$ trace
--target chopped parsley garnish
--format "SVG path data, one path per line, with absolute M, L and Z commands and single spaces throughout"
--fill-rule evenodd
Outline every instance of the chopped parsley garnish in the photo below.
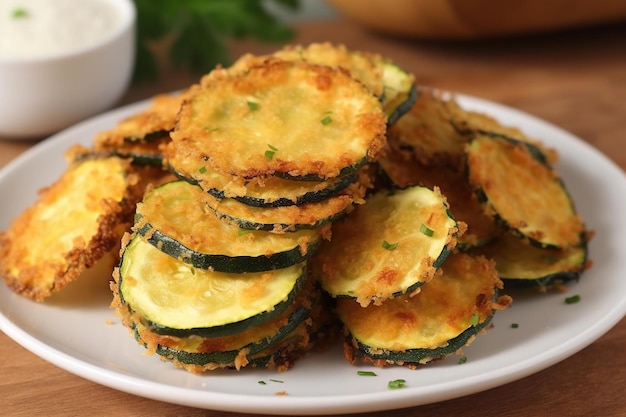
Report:
M 200 168 L 199 171 L 200 174 L 203 174 L 207 172 L 207 168 L 203 166 L 203 167 Z
M 321 119 L 322 126 L 323 125 L 327 125 L 332 122 L 332 118 L 328 115 Z
M 251 101 L 247 101 L 247 105 L 248 107 L 251 111 L 255 111 L 258 110 L 259 106 L 259 104 L 255 102 Z
M 406 382 L 406 380 L 402 379 L 395 379 L 397 380 L 392 380 L 388 382 L 388 385 L 387 385 L 389 389 L 399 389 L 404 387 Z
M 12 18 L 17 19 L 24 18 L 28 17 L 28 13 L 26 9 L 21 8 L 18 8 L 14 9 L 11 15 Z
M 575 295 L 565 298 L 565 303 L 568 304 L 574 304 L 580 302 L 581 298 L 581 296 L 579 295 Z
M 398 247 L 398 243 L 391 244 L 385 240 L 384 240 L 381 245 L 384 249 L 389 250 L 393 250 L 397 248 Z
M 265 155 L 266 158 L 271 160 L 274 156 L 276 152 L 278 149 L 270 144 L 268 144 L 269 150 L 265 151 L 264 155 Z
M 262 385 L 266 385 L 267 383 L 265 381 L 261 380 L 257 382 L 259 383 L 258 384 Z
M 471 317 L 470 320 L 470 324 L 473 326 L 477 325 L 479 322 L 480 315 L 478 313 L 474 313 Z
M 519 324 L 517 323 L 512 323 L 511 326 L 511 328 L 519 328 Z
M 284 383 L 284 381 L 280 380 L 272 379 L 268 379 L 272 382 L 280 383 Z
M 434 230 L 422 223 L 420 227 L 420 232 L 425 235 L 429 237 L 432 237 L 434 234 Z
M 467 358 L 466 356 L 462 356 L 459 360 L 458 362 L 459 364 L 463 364 L 467 362 Z
M 371 371 L 357 371 L 357 375 L 362 376 L 377 376 L 377 374 L 375 372 Z

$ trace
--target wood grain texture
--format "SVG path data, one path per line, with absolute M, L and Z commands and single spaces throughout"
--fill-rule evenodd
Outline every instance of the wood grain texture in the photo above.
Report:
M 342 42 L 352 48 L 382 53 L 414 73 L 421 84 L 478 96 L 515 107 L 556 124 L 594 145 L 622 168 L 626 170 L 626 106 L 623 102 L 626 95 L 626 27 L 610 26 L 590 30 L 488 42 L 452 43 L 413 41 L 378 35 L 349 22 L 341 21 L 303 23 L 299 28 L 297 42 L 325 41 Z M 569 358 L 541 372 L 497 388 L 463 398 L 413 408 L 358 415 L 362 417 L 455 416 L 492 416 L 511 417 L 552 415 L 575 416 L 626 416 L 626 349 L 626 318 L 596 342 Z M 236 414 L 185 407 L 141 398 L 101 386 L 66 372 L 36 357 L 0 332 L 0 416 L 180 416 L 184 417 L 205 416 L 228 417 Z M 159 92 L 184 88 L 197 77 L 168 69 L 167 76 L 157 84 L 135 87 L 128 92 L 122 103 L 133 102 Z M 0 140 L 0 167 L 5 165 L 31 145 Z M 239 42 L 232 45 L 233 56 L 249 51 L 261 53 L 275 49 L 276 45 L 262 45 L 252 42 Z

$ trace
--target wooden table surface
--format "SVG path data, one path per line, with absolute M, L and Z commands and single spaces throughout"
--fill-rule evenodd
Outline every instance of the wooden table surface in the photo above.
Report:
M 344 43 L 351 48 L 381 53 L 415 74 L 420 84 L 470 94 L 510 105 L 549 121 L 588 141 L 626 170 L 626 25 L 602 27 L 538 37 L 469 43 L 444 43 L 396 39 L 369 32 L 349 22 L 340 20 L 328 22 L 306 22 L 298 24 L 297 42 L 330 41 Z M 407 409 L 365 414 L 361 416 L 514 416 L 562 415 L 567 416 L 626 416 L 626 320 L 622 319 L 615 327 L 594 343 L 573 356 L 543 371 L 500 387 L 466 397 Z M 6 416 L 68 416 L 72 415 L 161 416 L 230 416 L 234 413 L 196 409 L 145 399 L 104 387 L 59 369 L 21 347 L 4 334 L 0 332 L 0 414 Z M 196 77 L 166 68 L 166 76 L 156 84 L 133 87 L 123 99 L 123 103 L 133 102 L 159 92 L 179 89 L 195 81 Z M 0 140 L 0 168 L 34 144 Z M 232 44 L 233 57 L 245 52 L 268 52 L 278 47 L 245 41 Z

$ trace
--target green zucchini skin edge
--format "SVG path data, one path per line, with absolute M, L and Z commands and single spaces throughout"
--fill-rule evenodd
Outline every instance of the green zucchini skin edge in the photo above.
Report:
M 510 231 L 520 238 L 528 241 L 532 245 L 539 248 L 552 249 L 559 249 L 559 247 L 555 245 L 545 243 L 530 237 L 516 229 L 511 227 L 508 222 L 504 219 L 496 212 L 493 215 L 495 222 L 505 230 L 509 230 Z M 482 204 L 489 204 L 489 199 L 482 188 L 474 188 L 473 190 L 478 202 Z M 556 179 L 565 193 L 569 196 L 569 195 L 561 178 Z M 584 243 L 584 238 L 581 236 L 581 244 Z M 573 203 L 570 196 L 570 202 Z
M 399 291 L 391 294 L 391 298 L 398 297 L 412 292 L 427 283 L 422 281 L 418 281 L 408 287 L 403 291 Z M 433 268 L 439 268 L 443 264 L 446 258 L 454 251 L 446 247 L 439 255 L 437 259 L 433 263 Z M 344 299 L 358 299 L 354 296 L 349 294 L 338 294 L 333 298 Z M 449 217 L 453 218 L 450 212 Z
M 169 137 L 171 130 L 163 129 L 147 133 L 141 136 L 130 136 L 124 137 L 124 142 L 129 143 L 150 143 L 165 137 Z
M 413 84 L 407 95 L 406 100 L 399 104 L 396 108 L 391 110 L 388 115 L 387 125 L 390 126 L 394 124 L 401 117 L 410 110 L 415 103 L 417 99 L 418 95 L 418 89 L 416 84 Z
M 438 347 L 433 349 L 423 348 L 409 349 L 405 351 L 390 351 L 375 354 L 369 353 L 370 349 L 375 349 L 377 348 L 368 346 L 362 343 L 357 339 L 353 337 L 351 338 L 356 342 L 360 353 L 370 358 L 377 360 L 385 360 L 397 362 L 419 363 L 425 360 L 429 361 L 438 359 L 454 353 L 459 349 L 466 345 L 469 340 L 487 326 L 493 318 L 493 313 L 487 319 L 476 325 L 471 326 L 454 338 L 449 340 L 447 346 Z
M 358 180 L 358 172 L 354 171 L 342 177 L 341 180 L 329 187 L 321 190 L 307 192 L 297 197 L 295 201 L 290 198 L 279 198 L 268 202 L 262 198 L 247 196 L 237 196 L 229 197 L 249 206 L 265 208 L 273 208 L 285 206 L 290 206 L 294 205 L 299 206 L 304 204 L 322 201 L 335 195 L 350 185 Z M 169 169 L 176 177 L 193 185 L 201 185 L 198 180 L 186 176 L 178 171 L 170 165 Z M 212 188 L 205 191 L 219 200 L 226 198 L 223 190 Z
M 261 272 L 285 268 L 304 261 L 313 255 L 319 246 L 319 240 L 311 243 L 307 248 L 306 252 L 303 256 L 299 246 L 283 252 L 275 253 L 270 256 L 263 255 L 255 256 L 231 256 L 219 254 L 208 254 L 195 251 L 187 247 L 181 243 L 157 230 L 153 230 L 151 224 L 147 223 L 136 232 L 143 236 L 150 236 L 145 239 L 157 249 L 185 263 L 200 269 L 213 269 L 214 271 L 240 274 Z
M 173 358 L 184 364 L 203 365 L 210 363 L 229 364 L 233 362 L 240 352 L 239 350 L 206 352 L 191 352 L 175 349 L 160 345 L 158 345 L 155 352 L 159 355 Z M 288 324 L 279 329 L 278 332 L 271 337 L 251 343 L 240 349 L 248 349 L 248 355 L 253 355 L 266 349 L 279 342 L 284 338 L 299 325 L 309 316 L 310 310 L 304 307 L 300 307 L 293 312 L 289 317 Z M 143 343 L 135 325 L 134 330 L 135 337 L 139 343 Z
M 236 196 L 232 198 L 245 204 L 256 207 L 273 208 L 284 206 L 289 206 L 294 205 L 299 206 L 304 204 L 322 201 L 335 195 L 353 183 L 357 181 L 359 172 L 355 171 L 342 177 L 342 179 L 332 186 L 318 191 L 310 191 L 297 197 L 295 201 L 289 198 L 281 198 L 268 202 L 261 198 L 246 196 Z M 209 190 L 208 192 L 218 199 L 226 198 L 221 190 Z
M 483 135 L 504 140 L 517 145 L 521 144 L 526 147 L 533 158 L 548 168 L 552 169 L 547 156 L 537 147 L 530 143 L 507 136 L 503 134 L 484 131 L 480 131 Z M 511 227 L 508 222 L 495 212 L 493 217 L 497 224 L 506 230 L 509 230 L 521 238 L 526 240 L 531 244 L 539 248 L 552 249 L 559 249 L 557 245 L 548 244 L 532 238 L 528 236 L 516 229 Z M 490 204 L 488 197 L 482 188 L 472 187 L 475 196 L 480 204 Z M 562 178 L 558 177 L 554 179 L 558 182 L 560 187 L 567 197 L 573 210 L 575 211 L 574 202 Z M 469 169 L 466 165 L 465 170 L 465 176 L 469 177 Z M 585 243 L 584 233 L 580 240 L 581 245 Z
M 287 172 L 276 172 L 273 174 L 280 178 L 288 180 L 299 181 L 325 181 L 329 178 L 322 177 L 316 174 L 292 175 Z M 364 166 L 370 161 L 366 154 L 361 160 L 354 164 L 341 168 L 337 176 L 340 177 L 346 176 L 354 173 Z
M 573 281 L 578 281 L 582 271 L 576 272 L 561 272 L 534 279 L 506 278 L 501 278 L 506 289 L 541 288 L 548 287 L 553 285 Z
M 131 159 L 131 164 L 139 166 L 144 166 L 163 167 L 163 156 L 160 154 L 144 154 L 128 153 L 117 151 L 111 151 L 109 152 L 90 152 L 77 155 L 74 159 L 75 162 L 79 162 L 87 159 L 108 157 L 112 157 L 114 156 L 123 159 Z
M 578 282 L 584 270 L 584 266 L 589 259 L 588 242 L 583 233 L 581 237 L 582 245 L 584 252 L 584 257 L 582 260 L 580 269 L 575 271 L 563 271 L 545 275 L 534 279 L 524 278 L 506 277 L 502 276 L 500 277 L 506 289 L 542 288 L 549 287 L 556 284 L 564 283 L 574 281 Z
M 229 336 L 240 332 L 250 327 L 259 325 L 264 323 L 286 311 L 294 301 L 306 281 L 307 271 L 305 266 L 301 275 L 297 280 L 294 287 L 286 299 L 275 305 L 273 310 L 264 312 L 240 321 L 219 326 L 202 328 L 177 329 L 164 326 L 150 321 L 144 318 L 145 326 L 151 331 L 156 334 L 173 336 L 182 338 L 194 335 L 207 338 L 211 338 Z M 120 300 L 124 303 L 123 295 L 120 291 Z
M 276 229 L 281 229 L 287 231 L 295 231 L 305 229 L 317 229 L 327 224 L 331 223 L 344 216 L 348 212 L 348 207 L 341 211 L 334 214 L 335 215 L 320 219 L 316 222 L 311 224 L 264 223 L 261 223 L 249 220 L 234 217 L 223 213 L 210 207 L 209 208 L 221 219 L 229 222 L 233 222 L 243 229 L 249 230 L 272 231 Z

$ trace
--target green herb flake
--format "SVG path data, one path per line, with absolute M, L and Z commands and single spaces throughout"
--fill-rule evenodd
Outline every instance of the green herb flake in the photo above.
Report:
M 575 295 L 565 298 L 565 303 L 568 304 L 575 304 L 581 301 L 581 296 L 579 295 Z
M 511 328 L 519 328 L 519 324 L 517 323 L 512 323 L 511 326 Z
M 331 123 L 332 122 L 332 118 L 328 115 L 321 119 L 322 126 L 323 125 L 327 125 Z
M 459 360 L 458 362 L 459 364 L 463 364 L 467 362 L 467 358 L 466 356 L 462 356 Z
M 279 383 L 284 383 L 284 381 L 280 380 L 272 379 L 268 379 L 272 382 Z
M 377 376 L 377 374 L 375 372 L 371 371 L 357 371 L 357 375 L 362 376 Z
M 247 105 L 248 107 L 251 111 L 255 111 L 258 110 L 259 106 L 260 105 L 256 102 L 251 101 L 247 101 Z
M 29 14 L 26 9 L 22 8 L 17 8 L 12 11 L 11 17 L 15 19 L 19 19 L 28 17 Z
M 267 383 L 265 381 L 261 380 L 257 382 L 259 383 L 257 384 L 262 385 L 267 385 Z
M 392 380 L 388 382 L 387 387 L 388 385 L 388 389 L 400 389 L 404 387 L 405 387 L 406 380 L 402 379 L 395 379 L 397 380 Z
M 474 326 L 478 324 L 479 323 L 480 315 L 477 313 L 475 313 L 471 316 L 470 321 L 470 325 Z
M 203 174 L 207 172 L 207 168 L 203 166 L 203 167 L 200 168 L 199 171 L 200 174 Z
M 264 155 L 265 155 L 266 158 L 272 160 L 276 152 L 278 149 L 270 144 L 268 144 L 269 150 L 265 151 Z
M 422 223 L 420 227 L 420 232 L 425 235 L 429 237 L 432 237 L 434 234 L 434 230 Z
M 397 248 L 399 244 L 397 243 L 392 244 L 384 240 L 381 245 L 384 249 L 389 250 L 393 250 Z

